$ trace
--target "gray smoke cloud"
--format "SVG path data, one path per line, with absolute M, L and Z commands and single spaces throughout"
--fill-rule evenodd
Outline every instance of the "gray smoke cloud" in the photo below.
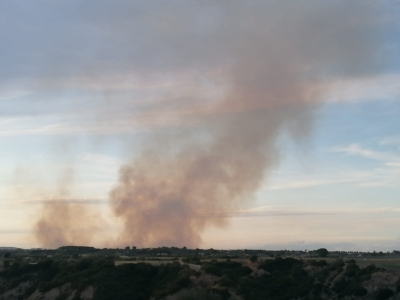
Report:
M 166 13 L 176 27 L 166 29 L 166 34 L 160 34 L 161 40 L 173 46 L 172 61 L 183 68 L 187 65 L 198 67 L 202 70 L 219 68 L 218 73 L 222 77 L 226 88 L 222 96 L 213 103 L 203 101 L 208 98 L 206 91 L 196 95 L 189 94 L 183 99 L 185 110 L 193 113 L 182 117 L 194 119 L 194 126 L 189 133 L 181 135 L 169 135 L 165 141 L 156 135 L 151 137 L 142 154 L 121 168 L 119 182 L 110 195 L 111 206 L 116 216 L 124 221 L 124 230 L 117 243 L 145 246 L 177 245 L 195 247 L 201 244 L 201 234 L 208 226 L 222 226 L 226 224 L 229 212 L 244 206 L 250 202 L 271 168 L 279 163 L 279 152 L 276 146 L 276 139 L 285 131 L 297 140 L 305 139 L 310 133 L 314 113 L 326 90 L 323 81 L 327 77 L 345 73 L 364 72 L 374 66 L 372 58 L 376 52 L 375 25 L 371 22 L 374 11 L 370 5 L 359 2 L 350 4 L 343 2 L 324 4 L 312 1 L 298 3 L 276 2 L 255 2 L 247 3 L 234 1 L 210 5 L 215 10 L 208 16 L 209 28 L 204 29 L 203 19 L 196 23 L 197 14 Z
M 340 1 L 324 2 L 312 0 L 302 1 L 171 1 L 137 2 L 122 1 L 98 1 L 95 5 L 74 1 L 52 4 L 44 8 L 46 16 L 63 14 L 63 21 L 53 20 L 54 28 L 34 42 L 32 57 L 21 56 L 21 63 L 13 67 L 21 74 L 32 76 L 39 69 L 33 62 L 40 60 L 53 68 L 41 68 L 40 87 L 58 86 L 98 87 L 103 98 L 89 104 L 73 103 L 78 107 L 93 110 L 95 117 L 90 120 L 91 130 L 101 133 L 119 132 L 138 124 L 149 131 L 142 143 L 142 152 L 121 167 L 118 181 L 109 195 L 111 208 L 117 219 L 123 223 L 123 231 L 114 243 L 118 245 L 154 246 L 169 245 L 194 247 L 201 244 L 202 233 L 209 226 L 227 226 L 229 213 L 250 204 L 257 190 L 271 169 L 279 164 L 280 154 L 276 144 L 277 138 L 286 133 L 296 141 L 302 141 L 310 135 L 314 115 L 329 88 L 329 81 L 340 76 L 353 76 L 375 72 L 382 63 L 376 58 L 381 47 L 382 7 L 376 3 L 361 1 Z M 47 234 L 52 227 L 67 228 L 76 220 L 84 220 L 86 214 L 77 209 L 65 209 L 68 204 L 46 205 L 36 227 L 38 241 L 45 246 L 87 242 L 86 237 L 64 235 L 60 232 L 56 238 Z M 158 100 L 134 104 L 129 87 L 129 77 L 150 85 L 162 82 L 173 82 L 157 92 Z M 115 92 L 121 85 L 125 88 L 123 92 Z M 38 28 L 44 25 L 36 20 Z M 40 44 L 49 46 L 41 49 Z

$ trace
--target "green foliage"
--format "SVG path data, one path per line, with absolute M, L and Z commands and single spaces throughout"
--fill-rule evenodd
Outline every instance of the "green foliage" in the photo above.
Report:
M 363 287 L 359 287 L 359 288 L 355 290 L 354 295 L 360 297 L 366 296 L 365 295 L 369 292 Z
M 321 249 L 317 249 L 316 251 L 319 257 L 326 257 L 328 254 L 328 250 L 324 248 L 319 248 Z
M 250 262 L 254 263 L 257 262 L 258 258 L 258 256 L 256 255 L 252 255 L 250 258 Z
M 252 271 L 249 267 L 245 266 L 238 262 L 228 261 L 224 262 L 213 262 L 205 264 L 202 265 L 202 270 L 209 274 L 220 277 L 224 275 L 226 275 L 230 278 L 236 281 L 241 277 L 246 276 L 252 273 Z
M 217 267 L 211 264 L 208 264 L 201 268 L 207 273 L 215 276 L 221 277 L 222 275 L 222 271 Z
M 272 272 L 279 272 L 291 269 L 295 266 L 300 266 L 304 263 L 302 261 L 294 259 L 295 258 L 288 258 L 284 259 L 280 257 L 278 257 L 273 260 L 265 260 L 264 262 L 259 265 L 259 269 L 264 269 L 265 271 Z
M 220 286 L 229 287 L 234 287 L 238 284 L 237 283 L 232 277 L 225 275 L 223 275 L 221 279 L 218 282 L 218 283 Z
M 378 270 L 375 265 L 368 265 L 368 266 L 364 268 L 359 271 L 359 276 L 367 276 L 366 279 L 370 279 L 369 278 L 370 275 Z
M 378 300 L 384 300 L 388 299 L 394 295 L 394 293 L 391 289 L 387 288 L 382 288 L 377 291 L 376 298 Z
M 220 295 L 212 293 L 208 291 L 204 290 L 196 291 L 197 290 L 193 290 L 191 291 L 187 291 L 183 292 L 178 296 L 177 300 L 223 300 L 223 299 Z
M 348 277 L 352 277 L 356 275 L 356 274 L 360 269 L 358 265 L 351 263 L 353 264 L 349 264 L 346 266 L 346 270 L 344 274 L 344 275 Z
M 311 265 L 315 267 L 323 267 L 329 264 L 324 260 L 320 260 L 318 261 L 314 260 L 310 260 L 309 264 L 310 262 L 310 266 Z
M 26 299 L 37 290 L 45 292 L 68 283 L 75 292 L 75 300 L 79 300 L 80 293 L 88 286 L 94 286 L 94 299 L 99 300 L 111 299 L 115 300 L 136 299 L 140 300 L 151 299 L 163 299 L 172 294 L 176 295 L 176 299 L 186 300 L 201 299 L 227 300 L 232 298 L 231 294 L 237 294 L 245 300 L 257 300 L 266 299 L 275 300 L 308 299 L 345 298 L 364 297 L 369 293 L 363 286 L 363 282 L 369 279 L 371 275 L 379 270 L 373 264 L 365 268 L 360 268 L 350 260 L 345 264 L 341 259 L 328 263 L 323 260 L 315 260 L 305 261 L 292 258 L 283 258 L 267 259 L 258 264 L 260 271 L 254 274 L 253 270 L 239 262 L 232 260 L 204 262 L 199 273 L 190 269 L 188 265 L 182 265 L 177 261 L 171 261 L 157 265 L 152 265 L 144 262 L 130 263 L 115 266 L 113 259 L 97 255 L 76 260 L 50 259 L 45 259 L 36 264 L 29 264 L 21 260 L 16 260 L 0 273 L 0 292 L 16 287 L 23 282 L 30 282 L 30 286 L 24 291 L 22 298 Z M 192 283 L 191 278 L 200 277 L 203 272 L 219 277 L 212 280 L 214 285 L 201 284 L 202 280 L 196 280 Z M 368 296 L 383 300 L 393 295 L 393 291 L 389 289 L 381 289 Z M 65 300 L 69 293 L 62 293 L 57 300 Z M 196 289 L 194 282 L 200 282 L 201 289 Z M 196 256 L 188 256 L 188 261 L 196 260 Z M 400 282 L 397 282 L 398 290 L 400 290 Z
M 334 261 L 329 265 L 329 269 L 332 271 L 340 271 L 340 272 L 342 271 L 344 266 L 345 266 L 345 263 L 340 259 L 338 259 Z
M 118 266 L 114 266 L 114 261 L 105 259 L 85 258 L 75 262 L 70 262 L 62 260 L 44 260 L 35 265 L 25 264 L 14 264 L 0 274 L 2 278 L 6 279 L 8 284 L 5 288 L 9 289 L 17 286 L 22 282 L 30 280 L 33 284 L 25 291 L 24 296 L 28 297 L 37 289 L 42 292 L 47 292 L 53 288 L 58 287 L 66 283 L 71 283 L 72 288 L 81 291 L 86 287 L 90 285 L 94 286 L 95 290 L 95 299 L 132 299 L 145 300 L 151 297 L 162 298 L 190 285 L 190 276 L 195 272 L 177 262 L 155 266 L 146 263 L 130 264 L 125 264 Z
M 272 260 L 266 260 L 259 265 L 259 268 L 264 270 L 270 273 L 257 277 L 248 276 L 241 279 L 239 283 L 238 289 L 244 298 L 245 299 L 290 299 L 305 297 L 310 294 L 314 287 L 314 277 L 310 276 L 303 268 L 303 261 L 297 260 L 293 258 L 287 258 L 285 259 L 278 257 Z
M 201 265 L 202 264 L 201 261 L 198 256 L 188 256 L 190 257 L 186 257 L 182 259 L 182 262 L 186 263 L 191 264 Z
M 11 263 L 11 261 L 9 260 L 4 260 L 3 263 L 3 265 L 5 269 L 10 267 Z

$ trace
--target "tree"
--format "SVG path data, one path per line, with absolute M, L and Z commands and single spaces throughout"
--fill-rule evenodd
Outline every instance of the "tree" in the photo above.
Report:
M 253 263 L 257 262 L 258 258 L 258 256 L 257 255 L 253 255 L 250 257 L 250 261 Z
M 4 268 L 6 268 L 10 267 L 11 263 L 9 260 L 4 260 L 3 263 Z
M 324 248 L 321 248 L 317 250 L 316 251 L 319 257 L 326 257 L 328 254 L 328 250 Z
M 9 258 L 11 255 L 12 254 L 8 252 L 4 254 L 4 258 Z

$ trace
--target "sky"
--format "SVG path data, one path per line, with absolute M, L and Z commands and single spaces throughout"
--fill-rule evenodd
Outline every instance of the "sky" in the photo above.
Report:
M 0 219 L 0 246 L 30 247 L 57 247 L 66 243 L 98 246 L 194 246 L 204 248 L 249 248 L 302 250 L 323 247 L 334 250 L 388 251 L 400 249 L 400 57 L 400 2 L 331 1 L 327 4 L 309 0 L 303 2 L 277 1 L 242 2 L 238 1 L 168 1 L 53 1 L 35 0 L 0 2 Z M 205 165 L 194 168 L 193 159 Z M 172 208 L 180 214 L 169 213 Z

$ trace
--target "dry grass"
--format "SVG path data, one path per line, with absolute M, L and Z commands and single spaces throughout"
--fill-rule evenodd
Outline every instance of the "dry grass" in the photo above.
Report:
M 366 266 L 374 264 L 377 267 L 388 269 L 396 270 L 400 270 L 400 259 L 355 259 L 357 264 L 361 267 L 366 267 Z
M 133 264 L 142 263 L 146 263 L 154 265 L 159 265 L 164 264 L 167 262 L 165 261 L 147 261 L 141 260 L 137 260 L 135 261 L 115 261 L 115 264 L 116 266 L 124 264 Z
M 400 259 L 364 258 L 354 258 L 357 264 L 362 268 L 372 264 L 379 268 L 383 268 L 391 270 L 400 270 Z M 143 262 L 148 263 L 153 265 L 157 265 L 164 264 L 170 262 L 174 262 L 170 260 L 157 260 L 153 261 L 149 260 L 144 261 L 142 260 L 137 260 L 135 261 L 116 261 L 114 265 L 119 265 L 129 263 L 139 263 Z M 238 259 L 232 259 L 232 261 L 236 261 L 246 265 L 250 265 L 249 260 L 245 258 Z M 190 268 L 196 270 L 200 269 L 200 266 L 196 265 L 189 264 Z M 323 258 L 329 263 L 337 259 L 335 258 Z M 214 259 L 204 259 L 203 262 L 209 262 Z M 226 261 L 226 259 L 215 259 L 218 261 Z M 180 264 L 184 264 L 183 262 L 179 260 Z M 343 259 L 345 261 L 351 258 Z M 319 260 L 318 258 L 315 260 Z
M 141 260 L 138 260 L 134 261 L 115 261 L 115 264 L 116 266 L 124 264 L 129 264 L 146 263 L 158 266 L 162 264 L 171 263 L 175 261 L 173 260 L 166 260 L 168 261 L 158 260 L 154 261 L 148 260 L 145 261 Z M 200 270 L 201 266 L 199 265 L 191 264 L 187 264 L 190 268 L 196 271 Z M 178 261 L 182 264 L 186 264 L 181 261 Z

